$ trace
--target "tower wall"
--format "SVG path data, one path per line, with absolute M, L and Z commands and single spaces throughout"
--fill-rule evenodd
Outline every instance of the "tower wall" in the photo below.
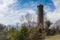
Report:
M 43 13 L 43 5 L 39 5 L 37 6 L 38 10 L 38 26 L 40 23 L 42 26 L 44 21 L 42 20 L 44 20 Z

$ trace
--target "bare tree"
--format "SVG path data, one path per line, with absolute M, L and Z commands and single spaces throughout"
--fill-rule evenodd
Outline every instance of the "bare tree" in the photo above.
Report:
M 30 23 L 32 19 L 32 14 L 29 14 L 29 13 L 25 16 L 29 26 L 30 28 Z

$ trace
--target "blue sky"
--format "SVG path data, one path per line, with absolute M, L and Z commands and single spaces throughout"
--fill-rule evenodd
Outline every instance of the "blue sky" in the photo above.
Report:
M 35 9 L 36 11 L 37 5 L 42 4 L 45 6 L 49 6 L 50 8 L 54 8 L 50 10 L 54 10 L 55 8 L 53 3 L 52 0 L 17 0 L 17 2 L 16 3 L 12 5 L 14 9 L 23 9 L 24 8 Z
M 26 18 L 25 17 L 27 14 L 31 14 L 33 16 L 32 19 L 33 17 L 32 21 L 34 19 L 35 22 L 37 19 L 37 14 L 36 16 L 37 10 L 37 5 L 42 4 L 44 5 L 44 12 L 46 13 L 47 19 L 51 20 L 50 21 L 54 22 L 60 19 L 59 16 L 60 16 L 59 12 L 60 13 L 58 10 L 60 9 L 60 4 L 59 0 L 0 0 L 0 23 L 8 25 L 6 24 L 14 24 L 19 22 L 20 23 L 26 22 Z M 24 19 L 23 21 L 22 16 L 24 16 Z M 56 14 L 57 12 L 57 16 Z M 58 6 L 58 7 L 57 8 L 57 6 Z M 53 17 L 52 18 L 52 16 L 53 16 Z M 56 19 L 55 20 L 55 18 L 56 18 Z M 54 20 L 55 21 L 53 21 L 53 20 Z

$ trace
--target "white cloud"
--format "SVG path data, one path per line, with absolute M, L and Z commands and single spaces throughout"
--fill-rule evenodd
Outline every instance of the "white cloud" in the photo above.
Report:
M 34 15 L 36 15 L 35 12 L 36 14 L 35 10 L 31 9 L 26 9 L 14 10 L 13 7 L 11 9 L 9 6 L 17 2 L 17 0 L 0 0 L 0 23 L 5 24 L 15 24 L 16 22 L 20 22 L 21 24 L 20 19 L 21 18 L 19 17 L 24 16 L 28 13 Z M 24 20 L 26 21 L 25 18 Z M 33 2 L 33 4 L 34 4 L 34 3 Z
M 1 16 L 0 19 L 0 23 L 7 24 L 15 24 L 15 23 L 19 22 L 22 23 L 20 21 L 20 17 L 23 16 L 24 16 L 28 13 L 34 15 L 36 12 L 34 10 L 30 9 L 23 9 L 17 10 L 11 9 L 11 10 L 8 8 L 9 9 L 4 12 L 1 13 L 4 13 L 0 15 Z M 26 21 L 25 18 L 24 21 Z
M 0 23 L 6 24 L 10 22 L 8 22 L 9 18 L 8 20 L 9 17 L 6 16 L 9 16 L 5 14 L 9 14 L 8 9 L 9 11 L 9 7 L 8 6 L 18 1 L 16 0 L 0 0 Z
M 55 6 L 56 7 L 60 7 L 60 0 L 52 0 Z
M 0 11 L 2 11 L 8 7 L 10 5 L 16 2 L 18 0 L 0 0 Z
M 60 20 L 60 0 L 52 0 L 54 4 L 56 9 L 52 12 L 51 11 L 47 11 L 47 18 L 52 22 L 57 22 L 55 21 Z
M 51 10 L 50 6 L 44 6 L 44 11 L 48 13 L 52 11 Z

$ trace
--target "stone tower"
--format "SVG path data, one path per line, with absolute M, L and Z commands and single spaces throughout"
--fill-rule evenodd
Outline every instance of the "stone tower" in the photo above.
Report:
M 39 40 L 44 40 L 45 36 L 44 25 L 44 19 L 43 8 L 43 4 L 42 6 L 41 4 L 37 6 L 38 10 L 38 21 L 39 33 Z
M 42 6 L 41 4 L 37 6 L 38 10 L 38 26 L 39 24 L 43 25 L 44 20 L 43 22 L 44 19 L 43 14 L 43 4 Z
M 43 9 L 43 5 L 39 5 L 37 6 L 38 10 L 38 24 L 36 28 L 37 29 L 33 29 L 30 34 L 30 38 L 29 36 L 30 40 L 44 40 L 45 38 L 45 34 L 43 28 L 44 30 L 43 26 L 44 28 L 43 24 L 44 26 L 43 21 L 44 23 L 43 19 L 44 21 Z M 40 24 L 41 24 L 41 25 L 40 26 Z

